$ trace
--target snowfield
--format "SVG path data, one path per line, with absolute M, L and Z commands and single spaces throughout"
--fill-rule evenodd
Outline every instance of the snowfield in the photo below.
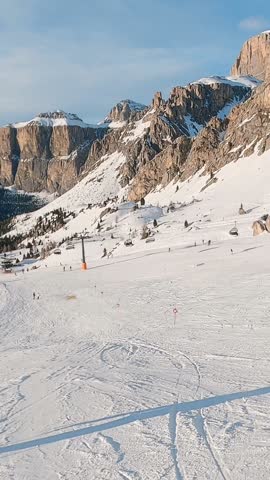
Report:
M 54 255 L 36 263 L 37 269 L 24 273 L 18 268 L 16 276 L 0 273 L 0 331 L 1 335 L 0 406 L 0 480 L 35 480 L 270 480 L 270 356 L 269 352 L 270 284 L 269 263 L 270 233 L 252 237 L 251 223 L 270 210 L 269 184 L 269 152 L 259 157 L 255 155 L 227 165 L 216 175 L 217 181 L 208 186 L 209 177 L 199 173 L 176 190 L 175 182 L 148 196 L 144 207 L 134 211 L 132 203 L 122 203 L 117 211 L 104 217 L 102 232 L 96 233 L 95 220 L 103 209 L 95 205 L 92 210 L 80 211 L 88 202 L 100 202 L 101 192 L 98 180 L 88 184 L 90 176 L 40 212 L 46 212 L 58 206 L 73 206 L 78 215 L 68 223 L 67 228 L 51 235 L 51 239 L 60 240 L 67 234 L 88 228 L 92 235 L 85 242 L 88 271 L 81 271 L 80 241 L 74 241 L 74 250 L 61 249 L 61 256 Z M 126 191 L 118 185 L 116 172 L 124 162 L 121 154 L 113 154 L 100 165 L 97 176 L 101 176 L 107 193 L 123 195 Z M 145 224 L 152 227 L 153 219 L 158 220 L 153 242 L 147 243 L 138 234 Z M 236 221 L 240 236 L 234 239 L 228 233 Z M 239 216 L 237 211 L 242 201 L 248 214 Z M 101 258 L 104 247 L 113 254 L 110 258 Z M 134 245 L 127 248 L 123 242 L 129 235 Z M 35 212 L 24 224 L 31 224 L 39 212 Z M 168 212 L 169 201 L 174 201 L 175 208 Z M 183 228 L 186 218 L 190 227 Z M 39 298 L 31 298 L 34 291 Z

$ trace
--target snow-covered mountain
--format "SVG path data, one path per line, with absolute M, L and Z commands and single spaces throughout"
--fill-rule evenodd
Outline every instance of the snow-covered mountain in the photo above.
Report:
M 51 128 L 66 126 L 77 126 L 81 128 L 100 128 L 96 125 L 87 124 L 74 113 L 67 113 L 61 110 L 55 110 L 57 111 L 41 113 L 32 119 L 28 121 L 24 122 L 14 123 L 9 125 L 17 129 L 19 128 L 23 128 L 26 126 L 30 126 L 37 125 L 35 126 L 53 127 Z
M 68 224 L 60 228 L 58 233 L 51 232 L 53 240 L 62 241 L 69 236 L 82 232 L 85 228 L 93 233 L 97 226 L 100 214 L 109 215 L 111 210 L 117 210 L 122 201 L 138 202 L 142 198 L 155 198 L 158 205 L 163 190 L 171 192 L 172 198 L 165 201 L 185 201 L 180 194 L 182 187 L 200 172 L 202 180 L 201 188 L 209 188 L 209 176 L 214 189 L 218 189 L 220 169 L 229 163 L 253 155 L 257 158 L 269 150 L 269 82 L 259 80 L 248 75 L 222 77 L 218 76 L 203 78 L 184 87 L 175 87 L 166 101 L 158 91 L 155 95 L 151 105 L 147 107 L 130 100 L 121 101 L 112 109 L 105 122 L 99 126 L 87 126 L 75 115 L 58 111 L 48 114 L 42 114 L 26 124 L 8 127 L 16 132 L 16 140 L 19 144 L 20 156 L 15 177 L 16 183 L 22 187 L 28 184 L 30 171 L 30 182 L 43 188 L 45 183 L 52 192 L 57 185 L 60 192 L 68 191 L 41 210 L 17 221 L 15 229 L 26 237 L 30 231 L 33 236 L 38 216 L 48 215 L 55 209 L 63 208 L 70 214 Z M 40 151 L 38 141 L 30 142 L 34 133 L 36 139 L 48 137 Z M 72 144 L 75 132 L 77 136 L 75 144 Z M 106 207 L 108 212 L 102 213 Z M 199 190 L 193 194 L 199 195 Z
M 37 192 L 45 190 L 51 193 L 55 192 L 62 193 L 76 184 L 93 142 L 103 137 L 106 132 L 106 125 L 88 125 L 76 115 L 71 113 L 66 113 L 60 110 L 52 112 L 41 113 L 29 121 L 10 124 L 0 128 L 0 184 L 7 186 L 13 185 L 27 192 Z

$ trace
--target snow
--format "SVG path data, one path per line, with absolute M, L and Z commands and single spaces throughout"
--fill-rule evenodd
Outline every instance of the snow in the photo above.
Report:
M 111 198 L 125 194 L 125 189 L 120 186 L 118 177 L 119 175 L 119 169 L 127 159 L 122 153 L 114 152 L 113 154 L 102 157 L 98 166 L 97 164 L 94 171 L 89 173 L 84 179 L 60 197 L 49 204 L 31 214 L 25 214 L 19 217 L 19 221 L 16 225 L 16 233 L 24 233 L 35 226 L 36 221 L 39 217 L 49 213 L 58 208 L 62 208 L 68 211 L 72 211 L 76 214 L 76 218 L 70 221 L 65 231 L 62 229 L 51 236 L 50 240 L 55 240 L 59 241 L 68 235 L 83 231 L 86 223 L 89 223 L 89 227 L 96 222 L 96 218 L 104 208 L 102 206 L 104 199 Z M 87 209 L 89 204 L 94 204 L 92 210 Z
M 189 135 L 192 137 L 196 136 L 204 126 L 199 124 L 195 121 L 192 119 L 191 115 L 187 115 L 185 116 L 184 117 L 185 122 Z
M 146 196 L 146 205 L 136 210 L 132 202 L 118 203 L 119 210 L 103 218 L 103 231 L 96 235 L 90 224 L 101 211 L 98 206 L 80 213 L 67 226 L 74 231 L 87 227 L 92 235 L 84 241 L 88 271 L 80 271 L 81 255 L 80 241 L 74 240 L 74 250 L 67 250 L 61 245 L 62 256 L 53 255 L 36 263 L 38 269 L 16 275 L 0 274 L 0 325 L 1 345 L 0 393 L 1 399 L 0 455 L 0 478 L 90 480 L 198 479 L 237 480 L 253 479 L 268 480 L 270 465 L 270 436 L 269 287 L 269 233 L 253 238 L 251 227 L 253 221 L 270 210 L 270 151 L 260 156 L 256 154 L 229 164 L 215 174 L 217 181 L 203 190 L 210 178 L 201 171 L 183 183 L 173 183 Z M 110 194 L 125 195 L 119 184 L 117 174 L 125 159 L 121 153 L 105 156 L 100 166 L 72 190 L 42 209 L 43 213 L 57 206 L 72 208 L 77 212 L 89 202 L 96 204 Z M 153 229 L 155 242 L 147 243 L 135 235 L 146 223 Z M 236 221 L 240 236 L 234 239 L 228 233 Z M 113 258 L 100 258 L 104 247 L 113 252 Z M 133 247 L 125 247 L 123 241 L 130 232 Z M 242 201 L 248 214 L 239 216 L 237 211 Z M 174 202 L 175 210 L 167 213 L 169 203 Z M 32 300 L 33 290 L 40 296 L 39 300 Z M 155 217 L 159 223 L 155 229 L 151 226 Z M 183 228 L 186 218 L 191 226 Z
M 18 128 L 23 128 L 27 126 L 35 124 L 35 125 L 56 128 L 54 127 L 73 126 L 77 126 L 83 128 L 106 128 L 106 125 L 98 125 L 88 124 L 84 122 L 78 117 L 74 114 L 66 113 L 60 110 L 53 112 L 48 112 L 44 114 L 40 114 L 32 119 L 28 121 L 24 122 L 13 123 L 11 127 Z
M 108 127 L 112 129 L 114 129 L 123 128 L 126 124 L 127 126 L 127 122 L 125 121 L 113 121 L 109 123 L 108 122 Z
M 232 148 L 229 152 L 229 153 L 233 153 L 239 151 L 243 146 L 244 145 L 239 145 L 239 146 Z
M 243 126 L 247 123 L 249 123 L 255 116 L 256 118 L 256 114 L 255 114 L 253 115 L 252 116 L 252 117 L 246 119 L 239 124 L 238 128 L 242 127 Z
M 224 120 L 231 112 L 234 107 L 240 104 L 243 100 L 244 99 L 239 99 L 239 97 L 235 97 L 232 101 L 228 103 L 218 112 L 217 117 L 222 120 Z
M 129 141 L 133 141 L 142 137 L 147 129 L 150 127 L 151 121 L 145 121 L 144 118 L 136 122 L 135 123 L 135 127 L 131 130 L 128 133 L 123 139 L 123 143 L 128 143 Z
M 248 76 L 231 76 L 225 77 L 230 81 L 235 82 L 247 87 L 253 89 L 262 84 L 263 82 L 260 80 L 254 77 L 250 76 L 246 75 Z
M 253 77 L 249 76 L 229 76 L 225 77 L 221 76 L 212 76 L 203 78 L 191 83 L 191 85 L 198 84 L 210 85 L 217 84 L 226 84 L 232 86 L 255 88 L 262 83 L 261 81 Z

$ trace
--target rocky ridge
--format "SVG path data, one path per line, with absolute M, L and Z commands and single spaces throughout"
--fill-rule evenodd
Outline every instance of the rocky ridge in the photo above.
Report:
M 184 179 L 195 170 L 203 165 L 204 161 L 197 155 L 203 144 L 208 159 L 212 158 L 209 148 L 208 135 L 215 148 L 219 144 L 225 128 L 227 116 L 235 106 L 245 101 L 252 93 L 253 83 L 248 85 L 244 82 L 231 80 L 219 77 L 213 77 L 189 84 L 185 87 L 174 87 L 167 101 L 163 99 L 160 91 L 156 93 L 150 107 L 137 113 L 138 120 L 129 122 L 117 129 L 113 129 L 102 139 L 94 143 L 91 148 L 85 166 L 84 173 L 88 173 L 104 157 L 116 151 L 122 152 L 126 156 L 126 161 L 120 170 L 120 181 L 122 186 L 129 185 L 129 200 L 137 200 L 151 191 L 158 185 L 165 186 L 172 180 Z M 199 143 L 200 147 L 195 147 Z
M 99 126 L 86 125 L 74 114 L 65 114 L 59 111 L 40 115 L 31 121 L 20 124 L 13 124 L 0 129 L 0 180 L 3 185 L 10 185 L 15 181 L 16 186 L 27 191 L 35 191 L 45 189 L 62 193 L 69 189 L 90 172 L 95 170 L 108 156 L 116 152 L 123 154 L 125 161 L 119 169 L 119 179 L 121 186 L 128 186 L 128 199 L 137 201 L 158 187 L 165 187 L 168 183 L 186 180 L 199 170 L 214 177 L 215 172 L 225 164 L 251 154 L 255 150 L 261 153 L 270 148 L 269 137 L 270 94 L 269 90 L 270 72 L 265 66 L 269 65 L 268 37 L 270 33 L 266 33 L 247 41 L 229 77 L 210 77 L 201 79 L 184 87 L 178 86 L 173 89 L 168 99 L 164 100 L 160 91 L 156 93 L 150 107 L 128 100 L 119 102 Z M 250 76 L 259 69 L 265 71 L 263 76 L 264 82 Z

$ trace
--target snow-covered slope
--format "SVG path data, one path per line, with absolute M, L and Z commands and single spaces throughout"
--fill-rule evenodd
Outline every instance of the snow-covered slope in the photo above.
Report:
M 201 230 L 205 227 L 210 236 L 214 235 L 216 240 L 223 241 L 229 238 L 228 233 L 234 222 L 238 222 L 242 229 L 241 235 L 249 237 L 252 235 L 251 225 L 256 218 L 270 211 L 269 183 L 270 179 L 269 165 L 270 155 L 269 151 L 260 156 L 256 153 L 249 157 L 241 158 L 235 163 L 230 163 L 216 173 L 214 182 L 209 182 L 209 176 L 200 171 L 193 177 L 183 182 L 177 183 L 173 180 L 166 188 L 158 188 L 146 197 L 146 205 L 143 210 L 133 211 L 128 211 L 124 221 L 118 210 L 114 213 L 107 213 L 103 219 L 100 235 L 108 245 L 108 250 L 114 249 L 115 254 L 122 254 L 125 250 L 124 241 L 132 234 L 134 244 L 133 250 L 145 248 L 140 239 L 143 225 L 148 223 L 151 228 L 154 219 L 165 215 L 162 225 L 168 222 L 170 230 L 169 241 L 166 235 L 168 227 L 160 226 L 159 233 L 155 235 L 155 247 L 165 247 L 168 243 L 177 244 L 182 241 L 185 245 L 191 238 L 199 242 L 202 234 Z M 46 236 L 47 240 L 59 242 L 67 238 L 87 231 L 87 235 L 96 235 L 99 218 L 105 208 L 120 209 L 127 195 L 127 187 L 122 188 L 119 182 L 119 170 L 125 161 L 123 154 L 115 153 L 104 158 L 101 164 L 72 189 L 41 209 L 31 214 L 18 217 L 13 233 L 21 233 L 26 235 L 29 230 L 35 227 L 38 217 L 46 215 L 60 207 L 74 214 L 74 218 L 70 217 L 65 227 Z M 242 202 L 250 212 L 244 216 L 238 216 L 238 208 Z M 191 234 L 183 227 L 185 219 L 192 223 Z M 176 204 L 176 212 L 166 212 L 170 203 Z M 157 215 L 157 211 L 151 211 L 152 206 L 163 208 Z M 118 241 L 111 239 L 111 233 Z M 108 200 L 104 206 L 104 199 Z
M 202 84 L 207 85 L 220 84 L 220 83 L 229 85 L 234 86 L 242 86 L 251 88 L 255 88 L 262 83 L 261 81 L 253 77 L 249 76 L 229 76 L 225 77 L 221 76 L 212 76 L 203 78 L 191 83 L 192 84 Z
M 81 247 L 79 239 L 73 239 L 73 250 L 61 249 L 61 256 L 54 255 L 36 263 L 37 269 L 22 273 L 19 266 L 16 275 L 0 274 L 0 346 L 1 358 L 0 381 L 1 404 L 0 453 L 0 479 L 15 478 L 37 480 L 65 479 L 70 480 L 143 480 L 176 479 L 225 480 L 268 479 L 270 453 L 269 420 L 270 395 L 269 330 L 270 287 L 268 259 L 270 233 L 253 238 L 251 226 L 254 219 L 270 210 L 269 181 L 269 152 L 259 157 L 255 154 L 228 165 L 216 174 L 217 181 L 206 187 L 210 179 L 200 173 L 180 185 L 173 183 L 147 197 L 145 205 L 134 211 L 134 204 L 119 201 L 118 209 L 104 217 L 100 232 L 91 233 L 85 241 L 87 271 L 80 271 Z M 60 205 L 76 211 L 88 202 L 100 202 L 100 193 L 97 178 L 93 185 L 86 176 L 83 182 L 44 210 Z M 109 194 L 124 193 L 115 183 L 115 174 L 123 159 L 120 155 L 106 158 L 98 168 Z M 68 229 L 92 229 L 87 208 L 67 224 Z M 141 228 L 145 223 L 153 230 L 155 240 L 148 243 L 140 238 Z M 233 238 L 228 232 L 236 221 L 240 236 Z M 246 215 L 237 215 L 241 201 L 247 211 Z M 128 236 L 134 245 L 126 247 L 122 241 Z M 105 247 L 111 258 L 101 258 Z M 96 206 L 95 215 L 104 209 Z M 157 219 L 157 227 L 152 227 L 153 219 Z M 186 219 L 190 226 L 183 227 Z M 66 230 L 58 232 L 59 238 Z

